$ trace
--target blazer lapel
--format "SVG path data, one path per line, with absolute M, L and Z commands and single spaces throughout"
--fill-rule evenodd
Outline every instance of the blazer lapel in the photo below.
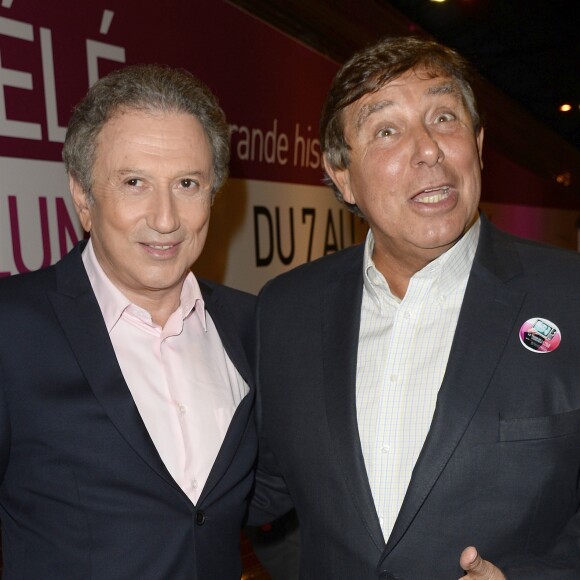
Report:
M 478 248 L 466 290 L 445 375 L 438 395 L 436 408 L 429 433 L 415 467 L 409 487 L 393 530 L 386 547 L 383 558 L 393 549 L 403 536 L 461 440 L 485 393 L 512 329 L 524 298 L 523 293 L 509 289 L 503 282 L 520 272 L 519 260 L 510 244 L 502 243 L 498 234 L 490 229 L 489 225 L 482 217 L 482 229 Z M 483 343 L 478 337 L 494 337 Z
M 211 288 L 200 281 L 200 286 L 204 299 L 205 306 L 215 325 L 223 345 L 230 359 L 242 377 L 248 385 L 250 390 L 237 407 L 219 452 L 213 465 L 198 503 L 201 504 L 219 482 L 232 462 L 247 430 L 253 407 L 255 392 L 252 372 L 241 338 L 236 331 L 236 327 L 234 323 L 234 315 L 228 303 L 220 293 L 219 287 Z
M 96 397 L 120 433 L 136 452 L 162 477 L 178 489 L 156 450 L 134 402 L 117 361 L 100 309 L 81 260 L 81 253 L 83 245 L 79 245 L 56 265 L 57 291 L 51 292 L 49 296 L 58 319 L 81 368 Z
M 234 323 L 235 318 L 228 300 L 224 299 L 223 295 L 220 291 L 220 287 L 211 288 L 200 280 L 200 286 L 204 300 L 205 306 L 211 317 L 217 329 L 226 352 L 238 371 L 253 391 L 253 376 L 248 358 L 247 352 L 242 343 L 242 337 L 235 331 L 236 327 Z
M 356 370 L 363 283 L 362 274 L 364 245 L 357 247 L 355 256 L 349 256 L 349 265 L 347 271 L 335 272 L 326 292 L 322 309 L 322 329 L 325 401 L 330 434 L 337 460 L 341 465 L 341 472 L 345 474 L 344 482 L 370 536 L 380 553 L 383 549 L 385 544 L 370 487 L 360 441 L 356 411 Z

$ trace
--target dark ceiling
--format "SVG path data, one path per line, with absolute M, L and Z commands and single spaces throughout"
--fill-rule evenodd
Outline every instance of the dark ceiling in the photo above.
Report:
M 580 150 L 580 2 L 576 0 L 448 0 L 442 3 L 424 0 L 382 0 L 396 8 L 422 29 L 438 40 L 458 50 L 474 64 L 481 74 L 526 109 L 536 118 L 545 123 Z M 559 111 L 559 106 L 569 102 L 573 107 L 572 111 L 565 113 Z
M 580 0 L 447 0 L 443 2 L 428 0 L 229 0 L 277 26 L 339 62 L 343 62 L 356 50 L 385 35 L 425 33 L 458 50 L 474 64 L 483 77 L 518 104 L 532 116 L 565 140 L 580 153 Z M 558 110 L 563 103 L 570 103 L 574 108 L 566 114 Z

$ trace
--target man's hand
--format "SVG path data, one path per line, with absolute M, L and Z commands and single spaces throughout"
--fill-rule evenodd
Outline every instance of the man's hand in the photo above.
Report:
M 477 580 L 507 580 L 503 574 L 496 566 L 485 560 L 483 560 L 474 547 L 467 547 L 462 553 L 460 559 L 460 567 L 467 572 L 462 578 L 464 579 Z

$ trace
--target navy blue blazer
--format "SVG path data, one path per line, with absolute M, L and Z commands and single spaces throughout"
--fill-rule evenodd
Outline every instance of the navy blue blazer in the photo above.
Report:
M 251 389 L 237 409 L 197 506 L 193 504 L 172 478 L 155 449 L 124 380 L 95 297 L 81 259 L 81 247 L 77 247 L 56 265 L 34 273 L 4 279 L 0 284 L 0 499 L 5 580 L 45 578 L 155 580 L 192 580 L 239 579 L 241 574 L 239 539 L 252 483 L 257 444 L 252 411 L 255 390 L 250 366 L 254 297 L 241 292 L 200 281 L 206 307 L 215 323 L 227 353 Z
M 510 580 L 580 579 L 580 255 L 502 234 L 483 218 L 480 239 L 431 426 L 392 533 L 385 544 L 373 501 L 358 434 L 355 391 L 358 339 L 363 282 L 362 277 L 363 246 L 351 248 L 306 265 L 277 278 L 264 288 L 258 300 L 258 355 L 257 373 L 262 439 L 261 461 L 252 513 L 253 523 L 269 519 L 294 505 L 301 528 L 301 579 L 349 579 L 450 580 L 460 577 L 459 557 L 464 547 L 475 545 L 484 557 L 502 568 Z M 560 328 L 562 338 L 558 349 L 543 353 L 526 349 L 518 336 L 523 323 L 537 316 L 552 321 Z

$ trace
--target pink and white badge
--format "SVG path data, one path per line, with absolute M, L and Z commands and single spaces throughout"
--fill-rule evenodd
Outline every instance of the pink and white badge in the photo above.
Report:
M 547 319 L 537 317 L 527 320 L 522 326 L 519 333 L 520 340 L 524 347 L 532 352 L 541 353 L 546 353 L 554 351 L 560 345 L 561 339 L 561 334 L 559 329 L 554 323 Z

